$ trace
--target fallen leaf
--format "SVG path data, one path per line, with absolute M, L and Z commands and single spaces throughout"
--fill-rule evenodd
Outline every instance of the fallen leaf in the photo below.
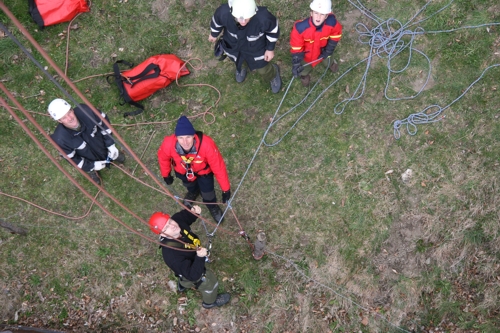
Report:
M 385 174 L 388 175 L 386 174 L 391 174 L 395 171 L 391 169 L 391 170 L 386 171 Z
M 367 317 L 363 317 L 361 323 L 362 325 L 367 326 L 368 324 L 368 319 Z
M 422 180 L 421 185 L 422 187 L 426 187 L 425 181 L 424 183 Z

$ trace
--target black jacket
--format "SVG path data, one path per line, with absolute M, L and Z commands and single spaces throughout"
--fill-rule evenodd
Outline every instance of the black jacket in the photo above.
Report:
M 195 251 L 190 251 L 180 250 L 176 248 L 172 248 L 162 247 L 162 253 L 164 261 L 169 268 L 174 272 L 176 276 L 182 275 L 186 279 L 192 281 L 198 281 L 205 272 L 205 257 L 198 257 Z M 197 239 L 199 237 L 191 232 L 190 225 L 196 221 L 197 217 L 189 212 L 188 210 L 183 210 L 171 216 L 171 219 L 178 223 L 181 229 L 181 240 L 186 243 L 194 243 L 182 232 L 186 230 Z M 160 242 L 170 246 L 168 242 L 176 242 L 175 240 L 163 237 L 160 237 Z
M 115 143 L 111 136 L 111 132 L 98 116 L 94 114 L 90 107 L 84 104 L 81 104 L 74 108 L 75 115 L 79 121 L 81 126 L 79 131 L 67 128 L 61 124 L 58 125 L 51 137 L 60 147 L 66 154 L 66 158 L 71 158 L 77 165 L 80 168 L 87 172 L 93 170 L 95 161 L 107 160 L 108 152 L 107 148 Z M 109 123 L 109 120 L 105 114 L 101 114 Z M 100 124 L 100 127 L 95 124 Z
M 236 63 L 238 70 L 241 70 L 241 66 L 244 60 L 246 61 L 250 70 L 262 68 L 269 62 L 264 61 L 264 54 L 266 50 L 273 51 L 280 34 L 278 22 L 275 16 L 268 11 L 266 7 L 259 6 L 257 11 L 244 28 L 240 26 L 232 15 L 230 8 L 228 4 L 222 4 L 215 12 L 210 23 L 211 33 L 211 37 L 217 37 L 224 29 L 222 47 L 229 58 Z

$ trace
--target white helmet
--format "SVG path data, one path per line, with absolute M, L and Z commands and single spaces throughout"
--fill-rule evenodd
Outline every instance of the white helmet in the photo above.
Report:
M 254 16 L 258 10 L 256 5 L 255 0 L 229 0 L 228 4 L 231 8 L 232 15 L 236 18 L 239 19 L 248 19 Z
M 313 0 L 310 5 L 310 9 L 321 14 L 328 14 L 332 12 L 332 4 L 331 0 Z
M 71 108 L 70 104 L 64 100 L 57 98 L 59 99 L 55 99 L 49 104 L 48 109 L 48 111 L 51 117 L 56 121 L 60 119 L 65 115 L 68 113 Z

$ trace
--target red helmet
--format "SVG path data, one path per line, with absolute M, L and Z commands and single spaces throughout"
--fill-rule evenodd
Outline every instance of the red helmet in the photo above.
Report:
M 149 221 L 149 225 L 151 230 L 152 231 L 156 234 L 160 234 L 170 218 L 170 215 L 160 212 L 156 212 L 150 217 Z

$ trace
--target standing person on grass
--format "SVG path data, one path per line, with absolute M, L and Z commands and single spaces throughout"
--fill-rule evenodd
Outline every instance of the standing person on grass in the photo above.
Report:
M 194 287 L 201 292 L 203 301 L 202 306 L 207 309 L 224 305 L 230 301 L 230 294 L 226 293 L 221 294 L 217 294 L 218 282 L 216 275 L 205 267 L 206 257 L 208 253 L 206 248 L 200 247 L 201 243 L 197 235 L 191 232 L 190 225 L 196 221 L 197 217 L 192 213 L 201 214 L 201 208 L 195 205 L 191 209 L 191 213 L 187 210 L 183 210 L 171 216 L 160 212 L 156 212 L 150 217 L 149 222 L 150 229 L 156 234 L 160 234 L 160 242 L 170 247 L 160 246 L 162 249 L 162 255 L 165 263 L 175 274 L 178 278 L 178 290 L 181 292 L 188 288 Z M 186 251 L 190 249 L 195 251 Z
M 269 12 L 266 7 L 256 6 L 255 0 L 229 0 L 228 4 L 224 4 L 217 8 L 212 18 L 210 25 L 211 31 L 208 40 L 213 43 L 216 42 L 218 36 L 223 32 L 221 46 L 225 56 L 229 57 L 236 64 L 236 82 L 241 83 L 245 80 L 247 73 L 247 68 L 252 71 L 255 70 L 259 73 L 263 80 L 270 83 L 272 92 L 277 93 L 281 90 L 282 83 L 278 64 L 271 64 L 270 62 L 274 57 L 274 51 L 280 32 L 277 18 Z
M 166 184 L 171 185 L 174 179 L 171 173 L 172 167 L 177 178 L 181 179 L 187 191 L 183 202 L 185 206 L 191 207 L 190 201 L 196 200 L 200 192 L 204 202 L 209 210 L 212 216 L 217 223 L 222 222 L 222 212 L 219 206 L 216 204 L 217 200 L 214 188 L 214 175 L 218 182 L 222 191 L 222 200 L 225 204 L 231 197 L 230 184 L 225 163 L 213 139 L 199 131 L 195 131 L 194 127 L 186 116 L 181 116 L 178 120 L 175 130 L 175 134 L 165 137 L 157 153 L 161 174 Z
M 297 78 L 300 77 L 302 85 L 306 87 L 310 85 L 310 74 L 313 68 L 320 63 L 329 67 L 332 72 L 338 72 L 338 65 L 332 56 L 335 49 L 342 36 L 342 27 L 332 12 L 332 5 L 331 0 L 313 0 L 310 5 L 310 17 L 301 21 L 295 22 L 292 30 L 290 39 L 292 58 L 292 75 Z M 313 61 L 320 59 L 320 60 L 308 66 L 303 65 Z
M 98 171 L 102 169 L 112 161 L 123 163 L 126 157 L 119 152 L 111 135 L 111 131 L 91 109 L 91 108 L 83 103 L 72 109 L 69 103 L 62 99 L 57 98 L 53 100 L 48 107 L 48 112 L 51 117 L 59 123 L 51 137 L 66 154 L 65 158 L 71 158 L 79 168 L 87 172 L 92 179 L 98 184 L 101 183 Z M 109 122 L 108 116 L 101 112 L 101 116 Z

